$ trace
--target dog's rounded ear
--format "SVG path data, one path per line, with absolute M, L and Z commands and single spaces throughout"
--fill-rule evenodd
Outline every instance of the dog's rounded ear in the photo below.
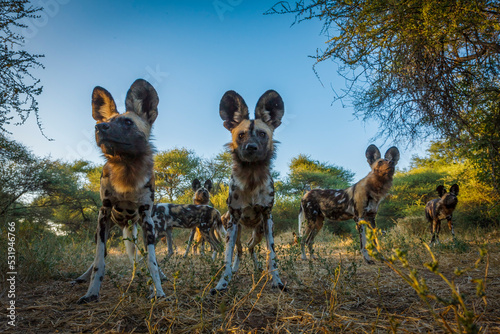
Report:
M 204 186 L 210 193 L 212 190 L 212 181 L 209 179 L 205 181 Z
M 153 124 L 157 117 L 158 113 L 157 107 L 159 102 L 159 99 L 156 91 L 152 85 L 145 80 L 141 79 L 137 79 L 131 86 L 127 94 L 125 103 L 126 107 L 126 111 L 131 111 L 137 114 L 151 125 Z
M 106 122 L 113 116 L 117 114 L 116 105 L 114 100 L 109 92 L 105 89 L 98 86 L 94 88 L 92 95 L 92 114 L 93 118 L 98 122 L 96 123 Z
M 386 159 L 395 163 L 393 164 L 396 165 L 400 158 L 400 154 L 398 148 L 394 146 L 393 146 L 386 151 L 385 155 L 385 159 Z
M 370 166 L 381 157 L 381 155 L 379 149 L 373 144 L 371 144 L 367 149 L 365 153 L 365 155 Z
M 255 111 L 255 118 L 260 119 L 264 122 L 270 126 L 275 129 L 281 124 L 281 120 L 284 114 L 284 103 L 280 95 L 276 91 L 272 90 L 268 90 L 260 97 L 257 103 Z
M 200 187 L 201 189 L 201 183 L 198 179 L 194 179 L 192 182 L 192 188 L 195 193 Z
M 450 193 L 455 194 L 453 195 L 457 196 L 459 192 L 459 188 L 458 184 L 453 184 L 450 189 Z
M 446 189 L 443 185 L 439 185 L 436 189 L 436 192 L 437 190 L 439 196 L 441 197 L 446 193 Z
M 220 102 L 219 112 L 221 118 L 224 122 L 223 124 L 225 128 L 231 131 L 236 127 L 244 120 L 249 120 L 248 108 L 244 100 L 239 94 L 232 90 L 225 92 Z

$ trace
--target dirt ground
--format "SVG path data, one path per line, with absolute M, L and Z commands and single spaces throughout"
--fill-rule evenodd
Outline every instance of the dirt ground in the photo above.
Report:
M 218 332 L 237 333 L 442 333 L 459 332 L 456 315 L 464 313 L 454 300 L 450 288 L 444 280 L 424 267 L 430 258 L 424 247 L 408 250 L 409 267 L 416 269 L 420 279 L 424 279 L 429 289 L 427 303 L 406 282 L 384 263 L 368 265 L 363 262 L 352 241 L 347 239 L 334 245 L 325 242 L 318 245 L 320 258 L 312 261 L 300 261 L 298 246 L 286 243 L 292 238 L 287 236 L 277 250 L 282 280 L 287 283 L 288 291 L 284 292 L 271 288 L 268 276 L 254 270 L 247 254 L 225 295 L 210 296 L 209 290 L 215 286 L 222 263 L 221 256 L 214 262 L 207 257 L 192 255 L 185 259 L 178 255 L 166 260 L 165 245 L 160 245 L 157 253 L 168 279 L 162 285 L 169 299 L 151 302 L 147 300 L 147 276 L 144 269 L 138 269 L 131 283 L 132 269 L 120 247 L 112 248 L 107 259 L 107 272 L 98 302 L 77 306 L 76 301 L 87 291 L 88 283 L 72 286 L 69 282 L 86 268 L 60 268 L 60 278 L 42 282 L 24 282 L 19 284 L 16 301 L 17 315 L 15 331 L 4 321 L 0 321 L 0 332 L 15 333 L 210 333 Z M 445 245 L 434 250 L 439 263 L 439 270 L 453 285 L 464 300 L 472 322 L 481 333 L 500 333 L 500 241 L 495 239 L 487 242 L 488 257 L 477 266 L 459 277 L 454 276 L 454 269 L 472 267 L 479 256 L 476 245 L 470 243 L 459 251 Z M 477 279 L 485 279 L 486 298 L 476 296 Z M 5 296 L 2 296 L 1 314 L 6 310 Z M 265 262 L 265 250 L 260 248 L 260 261 Z M 410 269 L 398 266 L 406 274 Z

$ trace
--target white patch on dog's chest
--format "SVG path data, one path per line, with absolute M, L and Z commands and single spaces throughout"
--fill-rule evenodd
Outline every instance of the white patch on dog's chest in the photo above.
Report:
M 372 199 L 373 200 L 369 200 L 367 206 L 365 208 L 365 212 L 376 213 L 378 209 L 379 202 Z

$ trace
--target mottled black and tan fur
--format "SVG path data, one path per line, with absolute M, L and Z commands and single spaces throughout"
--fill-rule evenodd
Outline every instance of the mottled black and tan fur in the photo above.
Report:
M 174 253 L 173 249 L 172 230 L 174 227 L 191 229 L 198 228 L 203 238 L 208 241 L 214 250 L 213 257 L 215 260 L 216 251 L 222 248 L 218 239 L 215 235 L 214 226 L 222 226 L 221 216 L 218 210 L 206 205 L 182 204 L 167 204 L 164 203 L 155 205 L 153 219 L 155 225 L 156 237 L 159 238 L 167 236 L 168 254 L 170 257 Z M 184 256 L 187 256 L 188 248 Z
M 78 304 L 98 300 L 100 288 L 105 272 L 106 241 L 111 227 L 116 224 L 122 229 L 127 252 L 132 262 L 136 260 L 137 250 L 134 242 L 137 238 L 137 224 L 141 224 L 145 247 L 147 251 L 147 263 L 153 282 L 154 291 L 152 296 L 161 297 L 165 296 L 161 286 L 160 275 L 155 253 L 155 234 L 154 225 L 151 217 L 154 197 L 153 148 L 149 140 L 151 128 L 157 116 L 157 107 L 159 100 L 155 90 L 146 80 L 138 79 L 131 86 L 126 97 L 126 112 L 121 114 L 117 112 L 115 103 L 110 93 L 102 87 L 95 87 L 92 94 L 92 116 L 96 120 L 95 133 L 96 142 L 106 159 L 100 181 L 100 194 L 102 205 L 99 212 L 96 236 L 96 255 L 93 263 L 87 271 L 73 282 L 78 283 L 91 280 L 87 293 L 79 299 Z
M 452 219 L 452 215 L 457 205 L 458 201 L 459 186 L 453 183 L 448 193 L 443 185 L 439 185 L 436 190 L 440 197 L 427 202 L 425 209 L 425 214 L 428 221 L 431 225 L 432 238 L 430 243 L 431 247 L 435 243 L 440 243 L 439 238 L 439 234 L 441 226 L 441 220 L 446 219 L 453 238 L 455 237 Z
M 212 190 L 212 184 L 211 180 L 206 180 L 203 186 L 198 179 L 194 179 L 192 183 L 192 189 L 194 193 L 193 200 L 193 204 L 200 205 L 210 205 L 210 193 Z M 205 241 L 202 234 L 199 232 L 197 227 L 193 228 L 189 237 L 185 255 L 188 254 L 192 244 L 193 244 L 193 253 L 197 254 L 198 248 L 200 245 L 200 254 L 204 255 Z M 223 229 L 222 225 L 216 225 L 214 231 L 217 235 L 218 238 L 220 238 Z
M 305 246 L 308 245 L 310 256 L 314 258 L 313 249 L 314 238 L 322 227 L 325 218 L 332 221 L 338 221 L 354 219 L 360 234 L 361 252 L 366 262 L 373 263 L 365 248 L 366 242 L 365 225 L 358 223 L 363 220 L 369 222 L 371 227 L 375 228 L 375 219 L 380 202 L 384 199 L 392 185 L 395 168 L 400 156 L 397 147 L 391 147 L 382 159 L 379 149 L 374 145 L 370 145 L 366 151 L 366 158 L 372 170 L 366 177 L 347 189 L 314 189 L 309 191 L 302 197 L 299 218 L 299 233 L 301 237 L 301 245 L 302 259 L 307 260 Z
M 271 175 L 271 162 L 275 155 L 275 143 L 273 139 L 273 132 L 280 125 L 284 110 L 283 100 L 276 91 L 269 90 L 260 97 L 255 110 L 255 119 L 250 120 L 247 106 L 242 97 L 234 91 L 229 91 L 225 93 L 220 102 L 220 115 L 224 123 L 224 127 L 232 132 L 232 140 L 227 146 L 232 155 L 233 163 L 227 202 L 228 206 L 229 218 L 226 228 L 225 270 L 213 293 L 226 290 L 233 273 L 238 270 L 241 254 L 241 246 L 240 242 L 241 230 L 243 226 L 250 228 L 254 231 L 248 247 L 256 267 L 258 267 L 257 259 L 254 248 L 265 235 L 268 250 L 267 265 L 268 270 L 272 277 L 272 287 L 285 288 L 279 277 L 274 244 L 272 212 L 274 201 L 274 184 Z M 231 267 L 235 245 L 238 245 L 237 254 Z

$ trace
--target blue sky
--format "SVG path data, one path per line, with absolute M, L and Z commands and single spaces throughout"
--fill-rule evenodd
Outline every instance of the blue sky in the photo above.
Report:
M 153 129 L 154 141 L 157 150 L 185 147 L 206 158 L 215 156 L 230 139 L 230 134 L 223 126 L 218 111 L 219 101 L 226 90 L 235 90 L 244 98 L 252 112 L 259 97 L 269 88 L 280 92 L 285 104 L 283 123 L 275 133 L 275 139 L 280 141 L 275 167 L 282 175 L 286 174 L 291 158 L 301 153 L 310 155 L 313 159 L 331 163 L 354 171 L 357 181 L 369 172 L 364 153 L 377 129 L 376 124 L 355 119 L 350 108 L 345 108 L 340 101 L 332 103 L 334 95 L 332 88 L 341 89 L 345 83 L 336 73 L 336 65 L 330 61 L 317 67 L 321 82 L 311 68 L 315 61 L 308 57 L 324 46 L 326 38 L 320 34 L 321 21 L 309 21 L 291 26 L 295 17 L 288 15 L 263 15 L 276 1 L 225 0 L 178 1 L 34 0 L 45 8 L 40 19 L 27 21 L 26 47 L 30 52 L 44 54 L 43 62 L 45 69 L 34 72 L 45 88 L 39 99 L 40 115 L 46 135 L 55 141 L 48 142 L 38 130 L 33 116 L 23 126 L 7 128 L 13 133 L 12 138 L 25 144 L 37 154 L 67 161 L 83 159 L 102 164 L 103 160 L 94 141 L 94 121 L 92 117 L 90 100 L 92 89 L 99 84 L 113 95 L 120 111 L 124 111 L 125 93 L 136 78 L 145 78 L 156 88 L 160 99 L 159 114 Z M 407 167 L 412 154 L 423 155 L 425 147 L 411 150 L 401 147 L 400 167 Z M 393 143 L 377 139 L 376 144 L 383 154 Z

